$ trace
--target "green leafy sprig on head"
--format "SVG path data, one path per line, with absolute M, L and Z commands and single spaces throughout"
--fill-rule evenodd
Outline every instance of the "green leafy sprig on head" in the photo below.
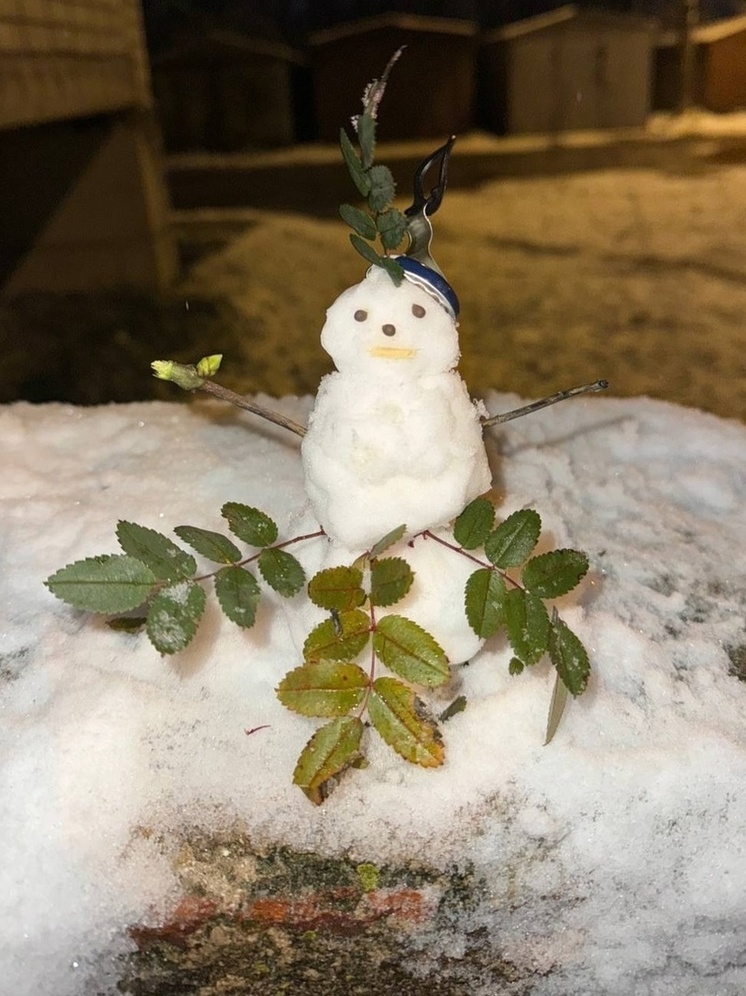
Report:
M 381 77 L 368 85 L 362 99 L 363 113 L 353 118 L 352 122 L 360 148 L 359 155 L 344 128 L 340 129 L 340 147 L 349 174 L 360 195 L 367 201 L 367 212 L 345 202 L 339 209 L 340 216 L 353 230 L 350 240 L 354 248 L 367 262 L 384 268 L 398 287 L 404 277 L 402 267 L 387 254 L 397 249 L 404 237 L 406 226 L 406 217 L 392 205 L 396 190 L 394 179 L 389 167 L 374 163 L 378 109 L 386 88 L 390 71 L 404 49 L 400 48 L 391 58 Z

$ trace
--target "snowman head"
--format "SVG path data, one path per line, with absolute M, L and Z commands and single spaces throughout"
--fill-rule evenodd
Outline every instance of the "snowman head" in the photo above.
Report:
M 455 368 L 460 355 L 456 322 L 444 305 L 423 287 L 406 279 L 397 287 L 386 271 L 373 265 L 362 282 L 344 291 L 330 307 L 321 336 L 321 344 L 333 360 L 340 373 L 400 380 L 411 380 L 430 374 L 447 372 Z

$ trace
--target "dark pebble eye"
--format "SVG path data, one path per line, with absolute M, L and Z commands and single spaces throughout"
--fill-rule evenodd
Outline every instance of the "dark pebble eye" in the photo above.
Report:
M 368 315 L 367 311 L 361 309 L 354 312 L 354 319 L 358 322 L 362 322 L 366 320 Z
M 418 304 L 412 304 L 412 312 L 415 317 L 420 318 L 424 317 L 426 313 L 426 309 L 422 306 Z

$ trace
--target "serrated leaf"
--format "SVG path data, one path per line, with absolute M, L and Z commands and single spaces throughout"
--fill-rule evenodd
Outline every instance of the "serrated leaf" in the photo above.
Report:
M 540 598 L 530 593 L 526 593 L 520 589 L 515 588 L 506 592 L 503 602 L 506 630 L 509 641 L 517 657 L 526 665 L 535 664 L 549 648 L 549 618 L 546 608 Z
M 525 663 L 513 655 L 509 663 L 508 670 L 510 675 L 515 676 L 519 675 L 525 670 Z
M 350 242 L 359 254 L 370 263 L 374 265 L 383 265 L 383 259 L 376 251 L 374 247 L 354 233 L 349 235 Z
M 375 155 L 376 133 L 376 122 L 372 114 L 367 112 L 356 118 L 356 129 L 361 151 L 361 159 L 363 167 L 367 169 L 371 166 Z
M 572 590 L 587 573 L 589 564 L 587 556 L 582 552 L 570 549 L 560 549 L 537 556 L 528 561 L 523 570 L 522 583 L 525 588 L 541 598 L 556 598 Z
M 222 610 L 231 621 L 244 628 L 250 628 L 254 625 L 257 609 L 261 596 L 260 588 L 255 578 L 248 570 L 238 566 L 229 566 L 218 571 L 214 578 L 215 593 Z
M 395 197 L 395 183 L 391 171 L 387 166 L 378 164 L 370 167 L 368 171 L 371 187 L 368 197 L 368 204 L 371 210 L 375 213 L 383 211 L 388 207 Z
M 124 553 L 140 561 L 152 570 L 158 579 L 176 581 L 190 577 L 196 572 L 197 566 L 193 557 L 175 544 L 166 536 L 157 531 L 132 522 L 120 520 L 117 525 L 116 533 L 120 545 Z
M 234 563 L 242 558 L 242 553 L 229 538 L 220 533 L 188 525 L 176 526 L 174 532 L 195 551 L 213 562 L 227 564 Z
M 130 556 L 115 554 L 88 558 L 65 566 L 49 577 L 45 583 L 49 590 L 57 597 L 76 608 L 99 613 L 116 613 L 125 612 L 139 607 L 146 601 L 157 581 L 155 574 L 142 562 Z
M 374 545 L 370 550 L 369 555 L 371 559 L 378 557 L 389 548 L 400 540 L 404 535 L 406 531 L 406 525 L 403 524 L 393 529 L 378 541 Z
M 455 520 L 453 532 L 454 538 L 463 549 L 471 550 L 483 546 L 493 527 L 495 518 L 495 509 L 491 502 L 484 498 L 478 497 L 471 502 Z
M 391 208 L 377 215 L 375 226 L 380 234 L 382 243 L 386 250 L 396 250 L 404 238 L 406 227 L 406 218 L 397 208 Z
M 377 233 L 376 224 L 370 216 L 352 205 L 346 203 L 339 206 L 339 213 L 343 220 L 359 235 L 363 238 L 371 241 L 375 240 Z
M 227 520 L 230 530 L 241 540 L 254 547 L 266 547 L 277 541 L 278 531 L 276 524 L 270 517 L 260 510 L 237 502 L 227 502 L 222 506 L 221 515 Z
M 521 565 L 529 557 L 537 542 L 541 531 L 541 520 L 538 513 L 530 508 L 514 512 L 497 527 L 487 538 L 484 544 L 485 553 L 489 560 L 499 568 L 507 568 Z
M 555 678 L 552 696 L 548 713 L 546 734 L 544 743 L 545 747 L 553 738 L 558 728 L 566 706 L 568 691 L 566 686 L 557 672 Z
M 304 660 L 308 663 L 316 663 L 323 660 L 339 660 L 346 661 L 353 660 L 364 648 L 368 642 L 370 630 L 370 620 L 367 614 L 358 609 L 339 613 L 335 620 L 327 619 L 314 628 L 306 639 L 303 650 Z
M 570 693 L 574 696 L 580 695 L 586 688 L 590 672 L 590 664 L 587 653 L 581 641 L 559 617 L 555 612 L 552 619 L 549 637 L 549 652 L 550 658 L 562 681 Z
M 266 582 L 277 592 L 286 597 L 290 597 L 298 593 L 305 584 L 305 573 L 299 561 L 286 551 L 274 548 L 270 548 L 262 551 L 258 559 L 258 567 Z
M 446 682 L 451 674 L 449 663 L 444 651 L 432 636 L 416 623 L 402 616 L 389 614 L 378 621 L 373 637 L 374 651 L 381 662 L 393 672 L 408 681 L 428 687 L 436 687 Z
M 474 632 L 482 638 L 487 639 L 494 635 L 504 623 L 504 603 L 506 588 L 503 578 L 493 569 L 478 569 L 467 580 L 465 592 L 465 609 L 468 622 Z
M 402 599 L 410 589 L 414 579 L 413 571 L 407 561 L 397 556 L 372 560 L 370 571 L 370 597 L 372 605 L 384 607 L 392 605 Z
M 319 729 L 307 743 L 300 755 L 293 774 L 293 781 L 315 805 L 319 805 L 326 799 L 335 786 L 340 775 L 360 758 L 360 743 L 363 731 L 363 724 L 358 718 L 343 717 L 334 720 Z
M 340 612 L 351 610 L 363 604 L 367 595 L 362 587 L 363 573 L 357 567 L 340 566 L 319 571 L 308 583 L 308 593 L 311 601 L 319 607 Z
M 331 661 L 323 661 L 319 663 L 297 667 L 286 675 L 276 689 L 279 700 L 288 708 L 305 716 L 332 717 L 346 714 L 359 705 L 362 700 L 370 679 L 361 668 L 352 663 Z
M 433 719 L 428 715 L 424 705 L 411 689 L 395 678 L 381 677 L 375 680 L 368 704 L 368 712 L 373 725 L 384 741 L 406 760 L 424 767 L 434 767 L 443 764 L 445 753 L 439 731 Z
M 367 197 L 371 186 L 370 181 L 350 140 L 345 130 L 341 127 L 340 132 L 340 145 L 344 161 L 351 179 L 362 196 Z
M 194 581 L 183 580 L 161 590 L 154 596 L 149 605 L 146 622 L 147 633 L 151 642 L 161 654 L 172 654 L 185 648 L 195 635 L 198 622 L 204 611 L 206 600 L 205 590 Z

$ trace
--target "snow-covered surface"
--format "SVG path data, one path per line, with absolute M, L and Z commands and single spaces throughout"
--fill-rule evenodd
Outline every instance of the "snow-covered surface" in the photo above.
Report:
M 125 928 L 167 906 L 175 885 L 161 831 L 243 824 L 257 843 L 278 842 L 375 861 L 420 857 L 439 867 L 470 860 L 489 882 L 488 935 L 515 963 L 548 971 L 531 992 L 542 995 L 739 996 L 746 986 L 746 684 L 729 672 L 746 640 L 746 511 L 746 427 L 698 412 L 644 399 L 588 398 L 510 424 L 496 434 L 496 487 L 505 513 L 527 504 L 537 508 L 554 545 L 585 548 L 593 569 L 579 596 L 562 599 L 561 612 L 589 648 L 594 670 L 588 692 L 569 706 L 554 742 L 542 747 L 552 677 L 544 664 L 517 678 L 507 675 L 508 649 L 500 642 L 488 644 L 461 676 L 469 708 L 446 725 L 447 764 L 434 772 L 413 768 L 371 737 L 369 768 L 347 777 L 321 810 L 290 785 L 294 761 L 315 724 L 283 710 L 272 689 L 296 659 L 282 616 L 267 602 L 254 631 L 241 632 L 211 607 L 192 646 L 172 659 L 160 659 L 144 636 L 123 635 L 55 600 L 41 585 L 46 576 L 69 561 L 116 549 L 113 526 L 120 517 L 167 531 L 181 522 L 220 529 L 219 506 L 232 499 L 266 508 L 286 529 L 303 509 L 302 468 L 296 440 L 259 422 L 207 404 L 136 404 L 95 409 L 17 404 L 0 411 L 4 447 L 0 557 L 2 739 L 0 743 L 0 988 L 17 996 L 62 996 L 115 991 L 115 953 L 129 948 Z M 303 422 L 311 402 L 284 400 L 283 410 Z M 515 406 L 515 396 L 488 396 L 491 412 Z M 247 737 L 246 727 L 270 726 Z

